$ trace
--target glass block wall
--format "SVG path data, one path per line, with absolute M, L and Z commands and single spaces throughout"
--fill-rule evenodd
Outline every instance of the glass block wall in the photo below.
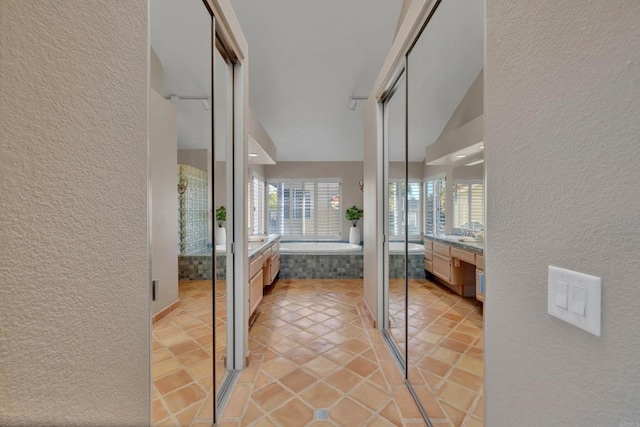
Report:
M 179 206 L 178 218 L 179 224 L 178 251 L 179 255 L 205 254 L 208 246 L 208 205 L 207 201 L 208 185 L 208 181 L 207 172 L 188 165 L 178 165 L 178 188 Z

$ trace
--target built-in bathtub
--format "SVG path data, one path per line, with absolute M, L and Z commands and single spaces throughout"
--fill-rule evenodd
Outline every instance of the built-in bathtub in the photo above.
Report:
M 307 278 L 311 279 L 320 278 L 332 279 L 345 278 L 363 278 L 363 259 L 362 246 L 350 244 L 345 242 L 299 242 L 281 242 L 280 247 L 281 268 L 280 273 L 280 279 L 299 278 Z
M 393 242 L 389 242 L 389 254 L 400 254 L 404 253 L 405 247 L 405 242 L 397 242 L 391 241 Z M 408 242 L 408 254 L 424 254 L 424 245 L 415 243 Z
M 191 254 L 178 256 L 178 271 L 180 280 L 212 280 L 212 249 L 207 250 Z M 226 278 L 226 245 L 216 245 L 216 277 L 219 281 Z
M 424 261 L 424 245 L 413 242 L 407 242 L 408 251 L 407 264 L 407 276 L 414 279 L 425 278 Z M 394 278 L 400 278 L 404 277 L 405 268 L 404 263 L 405 241 L 391 241 L 389 244 L 389 277 Z

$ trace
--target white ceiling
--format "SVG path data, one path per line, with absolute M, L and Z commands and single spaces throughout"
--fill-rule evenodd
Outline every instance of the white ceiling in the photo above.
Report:
M 278 148 L 278 161 L 352 161 L 363 160 L 363 100 L 354 111 L 347 109 L 350 95 L 368 95 L 392 43 L 402 0 L 326 0 L 322 1 L 280 0 L 232 0 L 232 4 L 249 44 L 250 66 L 250 105 Z
M 408 131 L 409 151 L 408 156 L 410 161 L 423 161 L 425 157 L 425 148 L 435 142 L 441 134 L 452 115 L 483 67 L 484 0 L 446 0 L 441 3 L 408 57 L 408 77 L 405 83 L 408 85 Z M 401 116 L 395 117 L 391 124 L 389 156 L 392 161 L 404 160 L 404 95 L 397 92 L 389 102 L 394 102 L 396 97 L 402 97 Z
M 249 44 L 250 60 L 250 101 L 252 108 L 278 148 L 278 161 L 357 161 L 363 159 L 363 101 L 359 101 L 355 112 L 347 109 L 350 95 L 368 95 L 392 42 L 402 0 L 328 0 L 321 2 L 293 0 L 231 0 Z M 435 142 L 483 65 L 483 0 L 447 0 L 442 3 L 409 57 L 409 161 L 423 161 L 425 147 Z M 151 43 L 164 66 L 164 94 L 211 96 L 210 79 L 210 17 L 201 0 L 151 0 Z M 178 144 L 180 149 L 207 148 L 210 140 L 210 112 L 203 109 L 201 101 L 184 101 L 174 102 L 178 113 Z M 216 112 L 225 112 L 225 85 L 224 62 L 216 55 L 216 86 Z M 216 140 L 221 143 L 226 139 L 225 117 L 216 117 Z M 391 160 L 400 160 L 404 153 L 393 148 L 390 153 Z M 224 160 L 223 144 L 216 144 L 217 159 Z

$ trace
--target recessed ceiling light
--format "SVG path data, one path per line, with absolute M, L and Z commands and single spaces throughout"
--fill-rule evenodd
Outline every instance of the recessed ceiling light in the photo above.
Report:
M 258 157 L 258 155 L 254 153 L 249 153 L 249 157 Z
M 482 145 L 478 148 L 483 149 L 484 149 L 484 145 Z
M 466 166 L 474 166 L 480 164 L 484 162 L 484 159 L 478 159 L 480 160 L 473 161 L 465 165 Z
M 467 156 L 464 154 L 459 154 L 461 155 L 456 155 L 456 158 L 464 158 Z

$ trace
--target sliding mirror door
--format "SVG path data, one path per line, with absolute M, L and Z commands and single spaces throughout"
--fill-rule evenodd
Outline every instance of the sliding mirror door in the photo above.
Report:
M 233 359 L 232 347 L 229 343 L 233 336 L 233 331 L 230 313 L 232 304 L 233 288 L 234 256 L 231 250 L 231 244 L 233 237 L 233 173 L 233 134 L 233 65 L 219 42 L 213 50 L 214 82 L 214 142 L 215 146 L 214 163 L 214 203 L 212 207 L 214 237 L 216 249 L 215 326 L 215 376 L 216 402 L 219 407 L 229 390 L 226 382 Z
M 462 238 L 464 234 L 459 225 L 470 226 L 469 196 L 473 191 L 478 192 L 472 185 L 460 187 L 459 196 L 465 195 L 464 203 L 456 203 L 455 184 L 460 177 L 467 177 L 472 171 L 465 165 L 481 155 L 482 135 L 477 136 L 478 117 L 482 115 L 482 86 L 484 14 L 482 0 L 441 0 L 406 57 L 407 77 L 407 135 L 409 160 L 422 162 L 422 228 L 425 238 L 420 257 L 424 257 L 424 268 L 419 275 L 410 274 L 408 282 L 408 379 L 415 396 L 432 422 L 450 425 L 483 425 L 482 322 L 480 304 L 475 297 L 475 251 L 464 249 L 455 234 Z M 460 224 L 453 224 L 456 213 L 468 219 Z
M 385 213 L 385 245 L 384 256 L 385 270 L 384 283 L 386 306 L 388 307 L 387 318 L 384 325 L 387 336 L 391 338 L 400 359 L 404 362 L 406 358 L 406 310 L 407 306 L 406 281 L 406 265 L 405 246 L 407 241 L 406 236 L 406 187 L 407 175 L 406 152 L 406 82 L 404 72 L 390 91 L 384 104 L 384 183 L 386 208 Z

